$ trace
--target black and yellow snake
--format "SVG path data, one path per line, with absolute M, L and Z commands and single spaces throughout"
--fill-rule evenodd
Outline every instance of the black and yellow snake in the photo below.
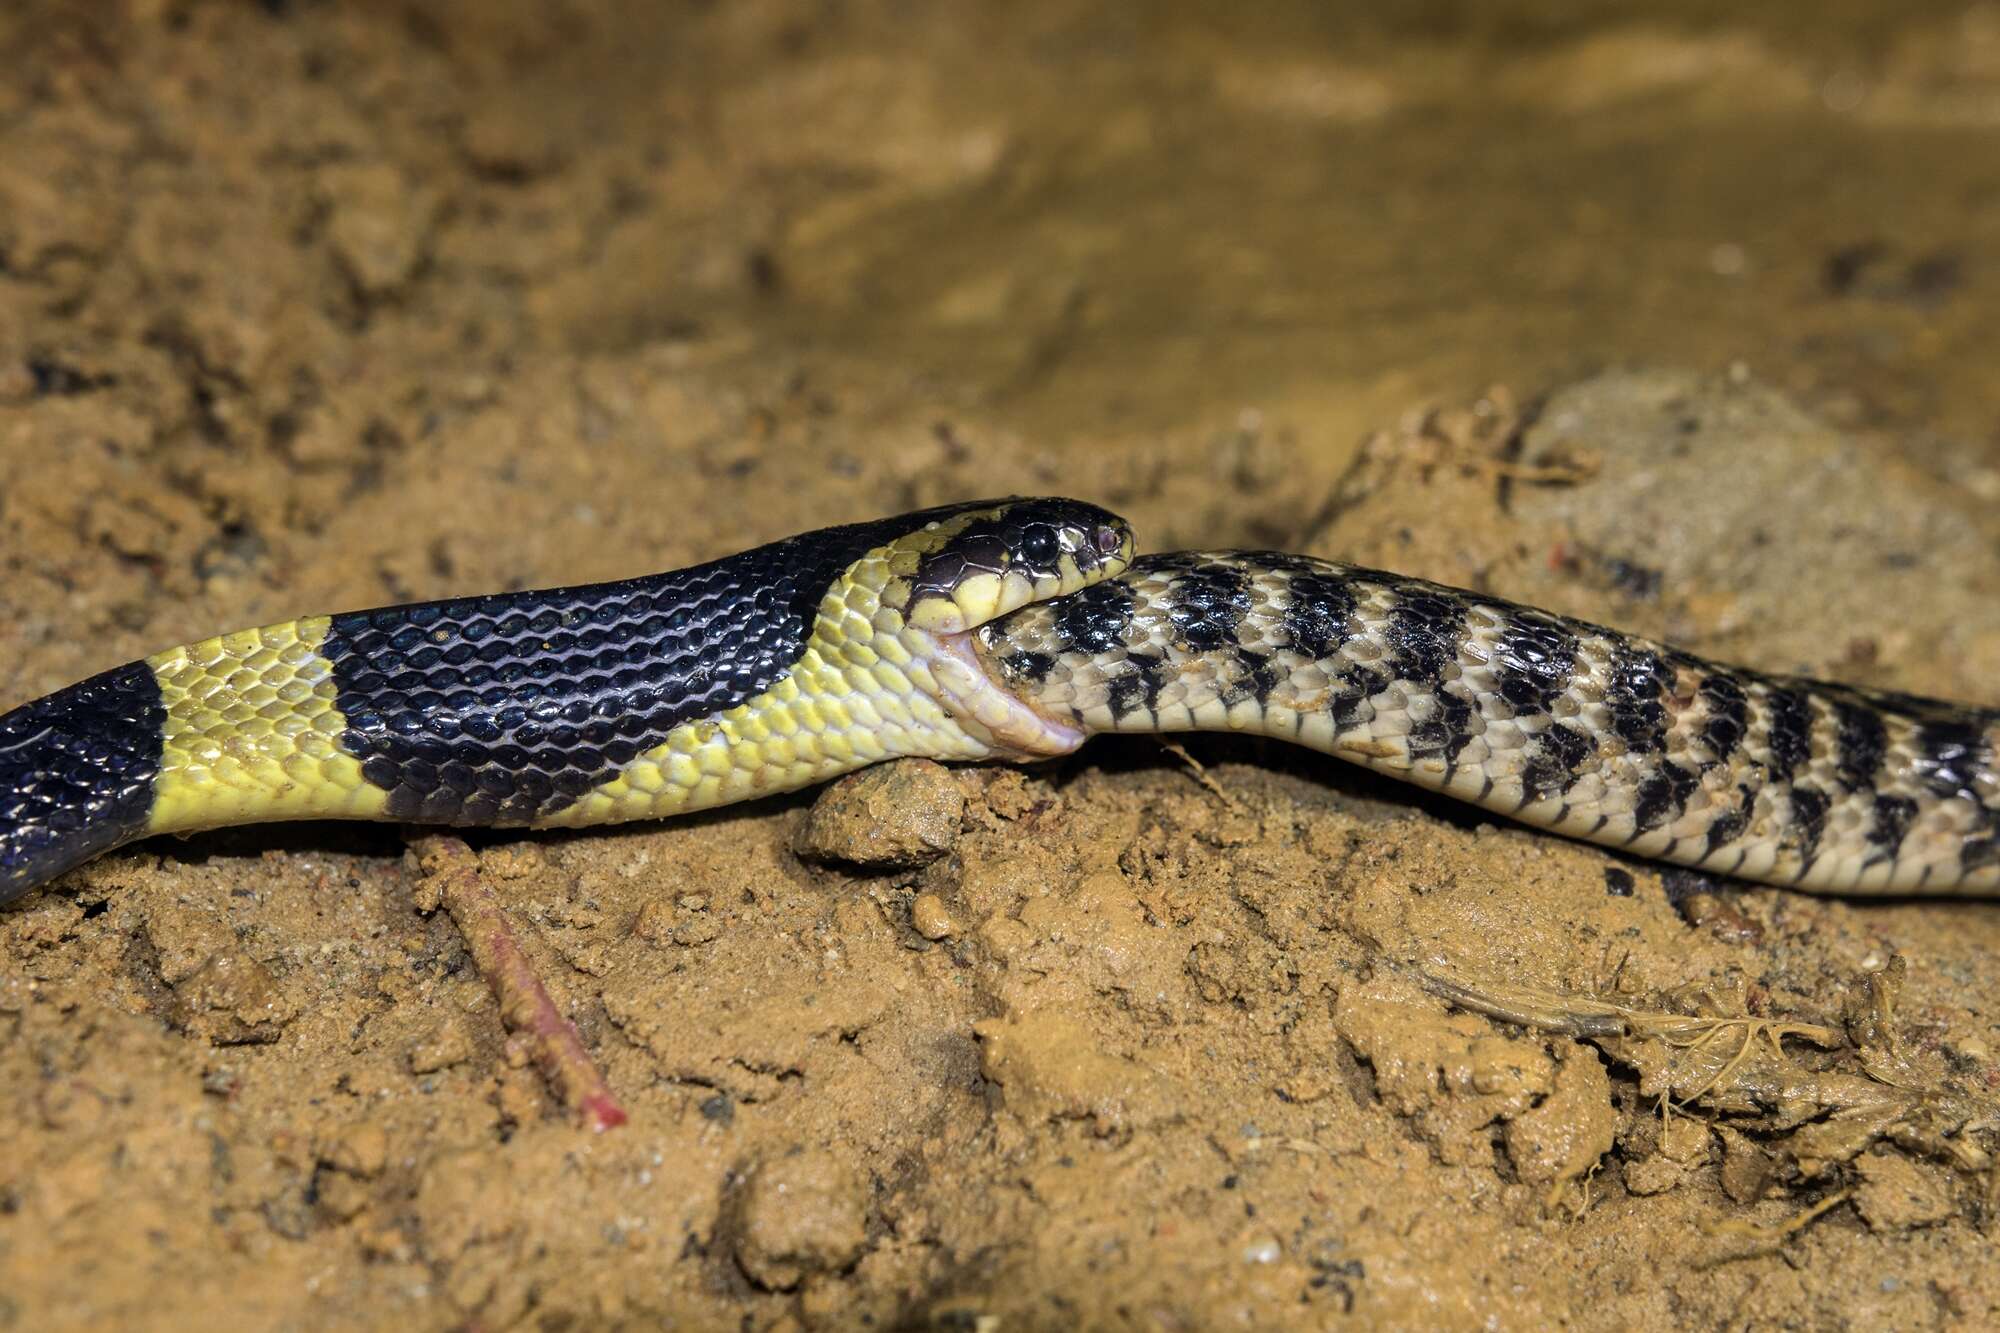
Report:
M 1722 666 L 1623 633 L 1411 578 L 1276 553 L 1183 553 L 1135 559 L 1129 526 L 1099 507 L 1060 498 L 976 502 L 813 532 L 684 570 L 601 585 L 448 600 L 287 622 L 221 636 L 122 666 L 0 716 L 0 903 L 114 847 L 148 835 L 279 819 L 352 818 L 458 825 L 581 826 L 667 816 L 805 786 L 886 758 L 1023 759 L 1069 753 L 1096 731 L 1233 731 L 1294 741 L 1556 832 L 1723 874 L 1825 892 L 2000 894 L 2000 712 Z

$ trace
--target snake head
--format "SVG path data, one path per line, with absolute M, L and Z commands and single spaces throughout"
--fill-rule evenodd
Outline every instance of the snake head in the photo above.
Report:
M 1095 505 L 1064 498 L 1024 498 L 980 503 L 951 511 L 900 542 L 891 566 L 898 583 L 888 601 L 900 597 L 905 624 L 938 635 L 959 634 L 1030 603 L 1062 596 L 1122 572 L 1134 555 L 1134 536 L 1125 520 Z
M 970 632 L 992 620 L 1037 601 L 1064 596 L 1124 572 L 1134 555 L 1134 538 L 1124 519 L 1094 505 L 1064 498 L 1030 498 L 978 502 L 912 516 L 920 524 L 888 546 L 879 604 L 892 623 L 874 619 L 872 632 L 889 631 L 902 639 L 898 650 L 921 664 L 922 684 L 984 750 L 985 757 L 1031 757 L 1067 753 L 1083 742 L 1081 729 L 1043 717 L 992 678 L 973 650 Z

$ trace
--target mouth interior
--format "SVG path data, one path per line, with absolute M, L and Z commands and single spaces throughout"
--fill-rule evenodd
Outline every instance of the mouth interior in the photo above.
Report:
M 1021 757 L 1048 757 L 1072 753 L 1087 737 L 1079 727 L 1046 717 L 997 681 L 974 646 L 972 630 L 932 636 L 935 647 L 934 674 L 942 689 L 945 702 L 964 717 L 975 721 L 992 735 L 997 745 Z

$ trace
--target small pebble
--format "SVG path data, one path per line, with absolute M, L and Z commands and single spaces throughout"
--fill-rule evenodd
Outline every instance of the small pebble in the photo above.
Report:
M 805 859 L 848 864 L 868 869 L 905 869 L 928 863 L 950 852 L 958 843 L 965 803 L 962 791 L 944 766 L 929 760 L 904 760 L 867 769 L 832 784 L 820 794 L 795 842 L 795 851 Z
M 479 857 L 480 870 L 494 878 L 511 881 L 539 879 L 545 876 L 550 869 L 546 852 L 539 844 L 524 842 L 487 848 Z
M 649 900 L 641 905 L 633 924 L 633 933 L 642 940 L 653 942 L 667 938 L 676 923 L 676 915 L 672 909 L 658 900 Z
M 379 1126 L 367 1122 L 346 1127 L 337 1134 L 324 1150 L 322 1159 L 334 1169 L 358 1177 L 372 1177 L 384 1170 L 389 1154 L 389 1141 L 386 1132 Z
M 849 1166 L 828 1152 L 809 1151 L 767 1160 L 753 1167 L 738 1199 L 733 1252 L 740 1267 L 750 1280 L 766 1290 L 791 1290 L 811 1274 L 841 1270 L 858 1257 L 865 1243 L 865 1188 Z
M 1855 1193 L 1855 1205 L 1863 1220 L 1875 1231 L 1894 1231 L 1937 1224 L 1955 1216 L 1957 1209 L 1948 1177 L 1895 1153 L 1863 1155 L 1855 1160 L 1855 1168 L 1862 1181 Z
M 409 1068 L 415 1074 L 427 1074 L 448 1068 L 470 1058 L 473 1049 L 471 1039 L 464 1026 L 455 1019 L 446 1019 L 438 1024 L 428 1037 L 413 1044 L 408 1051 Z
M 911 918 L 913 928 L 922 936 L 931 940 L 939 940 L 958 934 L 959 926 L 946 909 L 940 897 L 934 893 L 927 892 L 918 895 L 912 903 Z
M 1756 1202 L 1764 1196 L 1775 1174 L 1774 1166 L 1770 1157 L 1763 1149 L 1739 1133 L 1725 1130 L 1720 1132 L 1723 1143 L 1723 1158 L 1720 1173 L 1720 1183 L 1725 1194 L 1735 1202 L 1744 1204 Z

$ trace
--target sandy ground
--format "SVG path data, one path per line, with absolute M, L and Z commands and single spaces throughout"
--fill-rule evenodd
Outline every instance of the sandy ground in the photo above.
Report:
M 1266 4 L 1228 23 L 1198 4 L 532 4 L 45 2 L 0 12 L 0 707 L 170 643 L 305 612 L 664 569 L 809 527 L 977 493 L 1066 491 L 1120 508 L 1150 546 L 1275 544 L 1469 584 L 1761 664 L 2000 703 L 2000 376 L 2000 8 L 1815 2 L 1754 19 L 1718 0 L 1651 9 L 1527 0 L 1476 6 Z M 480 868 L 632 1118 L 596 1135 L 562 1115 L 391 827 L 239 830 L 117 854 L 0 913 L 0 1327 L 462 1328 L 1989 1327 L 1998 1319 L 1999 911 L 1976 904 L 1843 903 L 1700 881 L 1479 818 L 1281 747 L 1197 738 L 1183 757 L 1132 741 L 1041 770 L 897 770 L 862 784 L 656 828 L 480 840 Z M 922 813 L 923 864 L 871 872 L 825 855 L 909 828 Z

